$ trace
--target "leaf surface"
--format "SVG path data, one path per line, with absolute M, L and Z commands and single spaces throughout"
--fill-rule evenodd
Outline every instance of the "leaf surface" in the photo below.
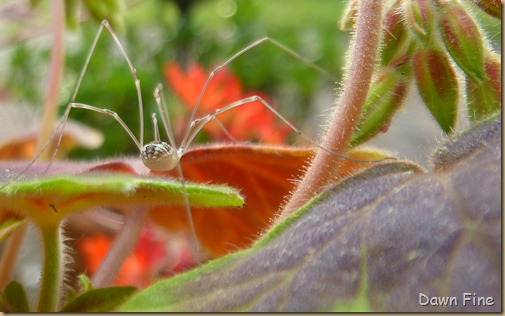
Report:
M 11 212 L 30 218 L 42 226 L 54 225 L 60 222 L 63 217 L 72 212 L 84 210 L 91 207 L 104 206 L 144 205 L 150 206 L 164 204 L 184 204 L 184 190 L 187 192 L 191 205 L 212 207 L 217 206 L 239 206 L 244 201 L 237 191 L 227 186 L 205 185 L 186 183 L 184 189 L 181 183 L 170 179 L 150 176 L 136 176 L 126 173 L 102 172 L 108 167 L 118 169 L 130 167 L 121 163 L 115 164 L 101 164 L 90 172 L 78 174 L 52 174 L 36 177 L 34 173 L 29 174 L 30 178 L 8 182 L 0 188 L 0 204 L 3 211 Z M 89 167 L 89 164 L 56 163 L 53 173 L 60 169 L 67 170 L 72 166 L 77 169 L 83 165 Z M 9 169 L 2 166 L 4 172 Z M 36 170 L 43 169 L 35 165 Z
M 185 178 L 194 182 L 205 183 L 225 184 L 238 189 L 245 198 L 244 206 L 239 211 L 230 211 L 228 207 L 211 208 L 191 208 L 198 238 L 208 251 L 215 256 L 223 255 L 232 251 L 250 246 L 271 224 L 285 198 L 294 188 L 296 179 L 301 175 L 304 165 L 308 163 L 311 156 L 315 150 L 311 148 L 294 148 L 278 146 L 242 145 L 243 144 L 225 145 L 220 144 L 213 146 L 197 147 L 187 152 L 181 159 L 181 165 Z M 183 210 L 180 206 L 172 205 L 165 205 L 151 209 L 149 216 L 159 224 L 171 230 L 182 229 L 188 229 L 187 219 Z M 344 177 L 359 169 L 370 165 L 370 163 L 345 160 L 342 165 L 339 176 Z M 350 157 L 366 160 L 372 160 L 382 158 L 381 153 L 371 150 L 359 149 L 348 152 Z M 176 171 L 160 173 L 162 175 L 178 176 Z
M 62 312 L 106 312 L 111 310 L 124 301 L 136 291 L 136 287 L 111 287 L 107 288 L 93 289 L 75 298 L 60 311 Z

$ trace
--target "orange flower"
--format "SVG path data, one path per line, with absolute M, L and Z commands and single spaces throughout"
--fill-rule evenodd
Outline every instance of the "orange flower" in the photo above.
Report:
M 160 275 L 170 275 L 187 269 L 195 264 L 189 240 L 180 235 L 174 235 L 172 241 L 157 235 L 153 227 L 148 225 L 142 231 L 134 251 L 125 259 L 115 280 L 114 284 L 122 286 L 131 285 L 142 288 L 149 285 Z M 85 258 L 87 273 L 91 275 L 95 273 L 108 251 L 113 241 L 111 237 L 104 234 L 95 234 L 83 238 L 78 245 L 79 250 Z
M 291 130 L 283 123 L 278 121 L 275 114 L 257 100 L 251 104 L 244 105 L 237 109 L 230 110 L 219 115 L 218 119 L 233 137 L 240 140 L 248 140 L 255 139 L 264 142 L 278 144 L 283 143 Z M 259 96 L 271 104 L 265 95 L 257 91 L 243 91 L 243 86 L 237 77 L 229 69 L 225 68 L 216 73 L 214 77 L 210 82 L 201 100 L 198 113 L 204 115 L 237 101 L 254 95 Z M 177 63 L 171 62 L 165 66 L 164 72 L 166 80 L 184 104 L 189 112 L 195 105 L 209 75 L 199 64 L 191 63 L 184 71 Z M 216 124 L 207 124 L 203 130 L 208 133 L 213 140 L 228 140 L 226 133 Z

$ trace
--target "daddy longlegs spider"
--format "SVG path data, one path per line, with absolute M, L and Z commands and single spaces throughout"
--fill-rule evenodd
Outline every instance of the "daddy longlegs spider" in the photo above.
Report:
M 119 123 L 139 149 L 140 157 L 144 165 L 151 170 L 158 171 L 177 170 L 183 190 L 185 181 L 179 161 L 186 152 L 197 135 L 207 123 L 213 120 L 231 137 L 217 116 L 222 113 L 238 107 L 258 101 L 297 134 L 316 147 L 340 158 L 360 162 L 377 162 L 385 159 L 371 160 L 364 160 L 345 156 L 324 147 L 304 134 L 284 117 L 272 106 L 258 95 L 245 98 L 224 106 L 202 117 L 196 117 L 198 107 L 208 86 L 215 74 L 243 54 L 260 45 L 268 42 L 281 49 L 293 57 L 303 62 L 308 66 L 325 75 L 332 78 L 326 71 L 277 41 L 267 37 L 256 41 L 242 49 L 211 71 L 199 95 L 190 117 L 189 124 L 179 145 L 176 143 L 169 115 L 165 108 L 166 104 L 163 94 L 162 84 L 158 84 L 154 91 L 154 96 L 164 129 L 168 138 L 168 142 L 162 141 L 159 132 L 157 114 L 153 113 L 151 118 L 154 130 L 154 142 L 144 143 L 144 126 L 143 105 L 140 82 L 137 72 L 117 35 L 106 19 L 100 25 L 75 86 L 71 99 L 53 135 L 60 131 L 54 151 L 44 173 L 49 169 L 56 156 L 61 144 L 64 129 L 72 109 L 83 109 L 111 116 Z M 128 66 L 135 83 L 135 87 L 138 100 L 140 127 L 138 139 L 117 113 L 105 108 L 100 108 L 83 103 L 75 102 L 81 84 L 98 42 L 104 29 L 108 31 Z M 191 213 L 187 192 L 184 191 L 185 210 L 197 255 L 200 256 L 200 248 Z M 14 180 L 18 178 L 31 167 L 52 141 L 48 141 L 24 169 L 20 172 Z

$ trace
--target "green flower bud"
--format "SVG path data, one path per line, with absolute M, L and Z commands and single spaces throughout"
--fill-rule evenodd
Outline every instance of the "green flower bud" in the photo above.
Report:
M 491 86 L 496 98 L 501 100 L 501 88 L 502 84 L 501 79 L 501 56 L 500 56 L 492 52 L 485 60 L 485 70 L 490 82 Z
M 403 17 L 401 12 L 396 5 L 389 10 L 384 19 L 383 46 L 381 54 L 381 61 L 382 65 L 394 65 L 405 62 L 411 50 L 413 42 L 408 32 L 405 28 L 405 24 L 403 22 L 404 17 Z
M 482 82 L 475 81 L 468 77 L 466 79 L 466 88 L 469 116 L 471 121 L 479 121 L 488 117 L 489 115 L 494 113 L 501 108 L 501 65 L 500 58 L 495 54 L 485 60 L 485 68 L 488 79 Z
M 351 146 L 353 147 L 373 137 L 378 133 L 387 131 L 393 115 L 403 102 L 407 92 L 410 80 L 410 64 L 404 64 L 398 69 L 391 67 L 383 67 L 378 70 L 374 78 L 368 93 L 364 106 L 360 122 L 350 142 Z
M 501 19 L 501 1 L 499 0 L 473 0 L 473 2 L 477 4 L 481 9 L 493 16 Z
M 470 77 L 474 80 L 480 81 L 486 78 L 484 67 L 484 45 L 482 36 L 480 31 L 473 19 L 461 5 L 451 1 L 441 5 L 442 10 L 440 23 L 442 28 L 442 35 L 446 49 L 459 67 Z
M 455 71 L 452 67 L 449 59 L 443 51 L 431 49 L 417 51 L 412 60 L 414 69 L 414 74 L 419 92 L 424 102 L 443 130 L 449 135 L 455 126 L 457 114 L 458 92 L 458 84 Z
M 404 10 L 406 18 L 407 24 L 412 32 L 419 37 L 422 41 L 426 41 L 430 34 L 432 30 L 434 17 L 433 10 L 433 4 L 431 0 L 410 0 L 404 2 Z

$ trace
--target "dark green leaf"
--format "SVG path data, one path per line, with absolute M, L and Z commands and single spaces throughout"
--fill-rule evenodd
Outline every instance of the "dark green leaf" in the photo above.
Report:
M 334 186 L 271 230 L 249 250 L 241 251 L 211 262 L 198 269 L 157 283 L 137 294 L 121 307 L 121 311 L 311 311 L 362 310 L 415 312 L 464 311 L 501 311 L 501 119 L 480 126 L 441 146 L 436 155 L 434 170 L 422 174 L 415 165 L 404 162 L 385 163 L 377 165 Z M 423 306 L 419 304 L 420 293 L 435 297 L 455 297 L 459 303 L 452 306 Z M 491 297 L 495 304 L 488 306 L 478 306 L 468 301 L 463 305 L 463 293 L 473 293 L 480 297 Z
M 85 293 L 77 297 L 64 307 L 62 308 L 61 312 L 105 312 L 110 311 L 118 305 L 125 301 L 129 297 L 137 290 L 135 287 L 111 287 L 109 288 L 105 288 L 95 289 Z
M 2 294 L 3 294 L 3 304 L 6 312 L 21 313 L 26 313 L 30 312 L 30 308 L 28 299 L 25 291 L 23 287 L 19 282 L 15 281 L 11 281 L 7 286 L 5 290 Z

